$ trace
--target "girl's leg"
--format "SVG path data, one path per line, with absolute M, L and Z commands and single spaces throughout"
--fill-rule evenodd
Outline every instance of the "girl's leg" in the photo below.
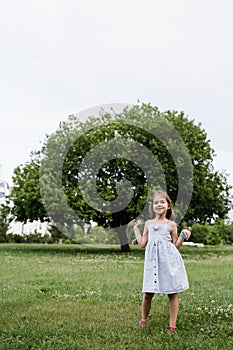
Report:
M 146 321 L 149 315 L 149 314 L 151 307 L 151 302 L 154 295 L 153 293 L 145 293 L 143 294 L 142 307 L 142 320 Z
M 168 295 L 169 299 L 170 313 L 170 327 L 176 328 L 176 322 L 178 314 L 178 293 L 174 293 L 176 294 L 172 294 Z

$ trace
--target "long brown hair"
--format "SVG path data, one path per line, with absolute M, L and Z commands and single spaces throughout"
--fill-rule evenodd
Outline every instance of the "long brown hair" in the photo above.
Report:
M 170 220 L 175 220 L 175 214 L 173 209 L 173 205 L 169 196 L 164 190 L 158 190 L 153 194 L 149 208 L 149 213 L 152 220 L 155 216 L 155 214 L 153 210 L 153 206 L 154 198 L 158 195 L 163 195 L 168 204 L 170 208 L 167 210 L 166 214 L 166 218 Z

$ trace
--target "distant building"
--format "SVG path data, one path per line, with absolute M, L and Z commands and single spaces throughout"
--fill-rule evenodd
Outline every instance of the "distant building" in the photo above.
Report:
M 28 222 L 24 224 L 24 223 L 16 221 L 11 222 L 9 229 L 7 233 L 11 233 L 18 234 L 27 235 L 35 233 L 40 233 L 43 237 L 44 235 L 49 233 L 48 228 L 49 230 L 49 223 L 47 222 L 42 222 L 34 220 L 33 222 Z
M 1 179 L 0 180 L 0 203 L 5 203 L 5 198 L 8 194 L 9 196 L 10 191 L 10 187 L 8 183 L 5 180 Z
M 43 235 L 47 233 L 48 233 L 48 226 L 49 226 L 48 222 L 44 222 L 36 221 L 24 223 L 16 221 L 12 221 L 10 225 L 8 232 L 8 233 L 23 234 L 27 234 L 36 233 L 34 232 L 40 233 Z M 10 193 L 11 192 L 11 188 L 7 182 L 6 180 L 0 179 L 0 205 L 6 203 L 6 198 Z M 13 205 L 13 201 L 12 203 L 9 205 Z

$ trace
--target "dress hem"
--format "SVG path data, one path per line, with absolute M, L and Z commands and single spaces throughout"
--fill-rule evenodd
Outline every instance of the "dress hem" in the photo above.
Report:
M 174 294 L 183 292 L 187 290 L 188 289 L 190 288 L 188 286 L 187 288 L 179 290 L 167 291 L 162 291 L 142 290 L 142 293 L 146 293 L 161 294 Z

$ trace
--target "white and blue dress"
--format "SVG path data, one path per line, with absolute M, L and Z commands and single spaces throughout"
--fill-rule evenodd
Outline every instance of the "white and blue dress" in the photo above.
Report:
M 173 243 L 171 238 L 171 234 L 168 228 L 168 223 L 166 223 L 156 227 L 151 224 L 148 228 L 148 240 L 145 251 L 144 273 L 143 280 L 143 287 L 141 291 L 151 293 L 171 294 L 184 291 L 189 288 L 189 284 L 185 267 L 182 257 L 180 253 Z

